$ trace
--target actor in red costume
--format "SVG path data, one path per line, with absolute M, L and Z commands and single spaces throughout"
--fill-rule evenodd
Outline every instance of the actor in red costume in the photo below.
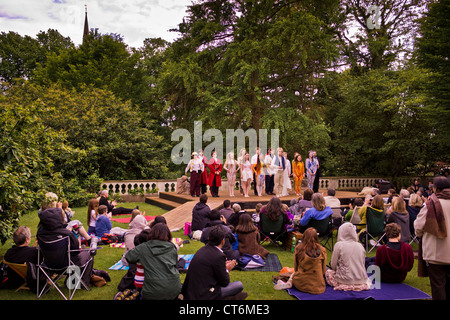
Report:
M 221 185 L 221 179 L 220 175 L 222 170 L 222 166 L 221 162 L 217 157 L 217 153 L 213 150 L 211 153 L 212 158 L 209 161 L 208 165 L 209 169 L 209 173 L 208 184 L 210 186 L 210 190 L 213 197 L 219 197 L 218 192 L 219 188 Z

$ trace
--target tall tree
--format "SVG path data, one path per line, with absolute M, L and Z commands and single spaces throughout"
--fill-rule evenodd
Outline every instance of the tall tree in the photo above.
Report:
M 417 26 L 416 20 L 424 9 L 425 0 L 344 0 L 343 3 L 346 9 L 348 16 L 346 32 L 339 34 L 345 44 L 343 48 L 343 58 L 350 66 L 353 72 L 359 74 L 364 71 L 391 67 L 400 62 L 412 53 L 413 45 L 412 40 L 416 36 Z
M 19 34 L 11 31 L 7 33 L 3 32 L 0 35 L 0 80 L 9 83 L 14 83 L 16 79 L 30 79 L 38 64 L 46 64 L 47 55 L 53 53 L 57 55 L 62 51 L 66 49 L 73 48 L 74 46 L 69 37 L 63 37 L 57 30 L 49 29 L 45 32 L 40 30 L 35 39 L 29 36 L 22 36 Z
M 433 123 L 434 130 L 433 135 L 436 142 L 435 147 L 439 150 L 437 160 L 450 162 L 450 155 L 448 151 L 450 147 L 450 128 L 449 124 L 450 116 L 450 12 L 450 0 L 442 0 L 440 1 L 431 1 L 428 8 L 428 12 L 419 20 L 420 24 L 419 32 L 421 36 L 417 38 L 416 44 L 417 48 L 417 61 L 420 66 L 425 69 L 428 79 L 427 83 L 424 87 L 427 95 L 426 111 L 430 119 Z
M 338 53 L 335 34 L 340 25 L 340 12 L 339 1 L 276 1 L 272 0 L 254 1 L 222 1 L 202 1 L 189 6 L 188 15 L 177 30 L 182 36 L 166 51 L 169 56 L 162 72 L 159 84 L 162 92 L 167 101 L 166 117 L 172 119 L 175 126 L 188 126 L 195 119 L 204 121 L 206 127 L 223 128 L 249 128 L 258 129 L 264 127 L 264 115 L 273 108 L 294 108 L 301 114 L 311 108 L 310 102 L 314 89 L 316 77 L 333 62 Z
M 38 65 L 33 75 L 33 81 L 40 85 L 49 85 L 55 83 L 59 83 L 64 87 L 70 89 L 74 88 L 79 90 L 86 85 L 92 85 L 98 88 L 106 88 L 122 99 L 135 101 L 142 89 L 142 74 L 138 68 L 136 68 L 140 56 L 137 52 L 132 52 L 124 42 L 120 35 L 114 34 L 101 34 L 97 31 L 91 33 L 79 47 L 61 51 L 59 54 L 53 53 L 47 57 L 46 63 Z

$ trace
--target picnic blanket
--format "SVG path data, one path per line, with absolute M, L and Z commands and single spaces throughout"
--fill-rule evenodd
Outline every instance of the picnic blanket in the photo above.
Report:
M 124 242 L 119 243 L 119 242 L 115 243 L 110 243 L 110 247 L 113 248 L 124 248 L 126 247 Z
M 129 223 L 131 219 L 131 216 L 127 217 L 119 218 L 111 218 L 111 221 L 114 221 L 120 223 Z M 146 216 L 148 215 L 144 216 L 147 221 L 149 221 L 154 220 L 156 216 Z
M 362 291 L 348 291 L 336 290 L 327 284 L 325 292 L 317 295 L 299 291 L 294 287 L 286 290 L 290 295 L 295 297 L 300 300 L 365 300 L 369 299 L 378 300 L 407 300 L 432 299 L 429 295 L 418 289 L 403 283 L 381 283 L 381 288 Z
M 270 253 L 265 260 L 265 264 L 263 267 L 251 268 L 238 268 L 238 270 L 245 271 L 252 271 L 271 272 L 279 272 L 282 268 L 281 262 L 280 262 L 278 257 L 276 254 Z
M 109 270 L 128 270 L 129 268 L 129 267 L 123 264 L 121 259 L 119 261 L 109 268 Z M 185 269 L 187 270 L 192 259 L 194 255 L 195 254 L 187 254 L 183 255 L 178 255 L 179 260 L 181 258 L 183 258 L 186 262 L 184 268 Z

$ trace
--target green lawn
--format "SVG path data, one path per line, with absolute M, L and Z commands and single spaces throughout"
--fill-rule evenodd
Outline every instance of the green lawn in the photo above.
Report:
M 94 268 L 108 271 L 111 277 L 112 281 L 105 286 L 98 288 L 92 287 L 90 291 L 81 290 L 75 294 L 74 299 L 81 300 L 111 300 L 117 291 L 117 286 L 126 271 L 120 271 L 108 270 L 108 268 L 118 261 L 122 255 L 125 249 L 117 248 L 112 248 L 103 245 L 103 249 L 99 250 L 95 258 Z M 247 271 L 231 271 L 230 276 L 232 281 L 240 280 L 243 283 L 245 290 L 248 294 L 248 300 L 294 300 L 286 291 L 278 291 L 273 289 L 272 276 L 278 273 Z M 405 283 L 417 288 L 431 295 L 431 291 L 428 278 L 417 278 L 417 266 L 416 262 L 413 269 L 407 276 Z M 36 300 L 35 294 L 22 290 L 16 293 L 14 290 L 5 290 L 0 290 L 0 300 Z M 272 253 L 277 253 L 283 267 L 293 267 L 293 254 L 288 250 L 283 250 L 271 245 L 267 245 L 267 249 Z M 167 211 L 157 207 L 143 203 L 123 203 L 123 207 L 133 208 L 138 204 L 141 211 L 146 211 L 147 215 L 160 215 Z M 38 220 L 37 211 L 21 217 L 21 225 L 26 225 L 30 227 L 32 234 L 36 233 Z M 179 254 L 186 254 L 195 253 L 203 244 L 198 241 L 190 241 L 190 243 L 186 244 L 180 249 Z M 86 224 L 87 207 L 73 208 L 76 213 L 75 218 Z M 61 298 L 55 290 L 52 290 L 40 299 L 42 300 L 60 300 Z M 7 241 L 4 245 L 0 247 L 0 256 L 3 256 L 7 249 L 11 247 L 13 241 Z M 184 234 L 183 230 L 172 233 L 174 237 L 189 239 Z M 128 225 L 119 223 L 113 221 L 113 227 L 117 226 L 128 229 Z M 181 281 L 184 282 L 185 274 L 180 274 Z M 331 257 L 331 253 L 328 253 L 328 261 Z

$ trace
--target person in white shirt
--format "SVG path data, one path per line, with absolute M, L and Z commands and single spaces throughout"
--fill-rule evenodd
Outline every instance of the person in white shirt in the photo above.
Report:
M 289 190 L 292 189 L 292 184 L 290 178 L 292 172 L 291 168 L 291 164 L 287 157 L 287 152 L 283 152 L 283 156 L 285 159 L 285 164 L 286 168 L 284 171 L 283 187 L 281 195 L 284 196 L 288 196 L 289 194 Z
M 328 206 L 331 208 L 339 208 L 341 204 L 340 200 L 339 199 L 335 197 L 336 192 L 335 189 L 329 188 L 327 191 L 327 196 L 324 197 L 326 206 Z
M 200 185 L 201 173 L 204 169 L 204 165 L 202 159 L 198 157 L 198 153 L 197 152 L 193 152 L 192 154 L 192 158 L 187 165 L 185 171 L 185 175 L 189 170 L 191 174 L 190 177 L 190 193 L 192 197 L 199 196 L 200 194 Z

